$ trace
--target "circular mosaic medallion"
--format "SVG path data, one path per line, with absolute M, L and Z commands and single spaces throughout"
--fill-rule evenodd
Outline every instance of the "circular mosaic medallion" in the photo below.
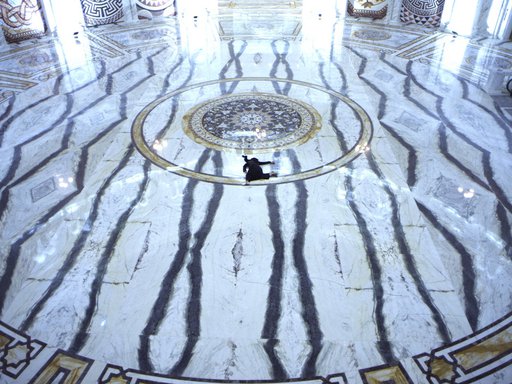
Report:
M 235 185 L 245 185 L 245 180 L 241 172 L 241 154 L 254 154 L 271 151 L 279 152 L 283 145 L 295 147 L 293 151 L 303 162 L 297 169 L 281 167 L 278 177 L 250 182 L 252 186 L 292 182 L 327 174 L 349 163 L 368 150 L 373 132 L 371 120 L 363 108 L 354 101 L 342 94 L 315 84 L 294 80 L 258 77 L 213 80 L 189 85 L 175 90 L 153 101 L 140 111 L 133 122 L 131 132 L 133 142 L 138 151 L 155 165 L 179 175 L 207 182 Z M 248 93 L 223 95 L 189 108 L 182 119 L 185 129 L 179 129 L 164 117 L 174 114 L 177 106 L 184 105 L 211 91 L 212 87 L 235 84 Z M 332 118 L 324 124 L 320 124 L 320 115 L 313 106 L 270 91 L 281 84 L 295 88 L 296 94 L 308 95 L 308 100 L 312 100 L 326 113 L 330 113 Z M 198 157 L 207 156 L 211 148 L 220 150 L 224 159 L 229 161 L 224 166 L 211 168 L 212 163 L 208 161 L 208 168 L 198 167 Z M 184 138 L 192 140 L 200 145 L 185 148 Z M 265 87 L 265 92 L 248 92 L 254 86 Z M 314 136 L 319 141 L 315 144 L 306 141 Z M 317 157 L 312 152 L 318 154 L 322 150 L 326 151 Z M 232 169 L 234 158 L 237 164 Z M 334 118 L 338 112 L 341 118 Z M 321 134 L 315 135 L 321 127 Z
M 184 117 L 184 128 L 187 135 L 197 142 L 211 148 L 220 149 L 255 150 L 261 151 L 301 144 L 311 138 L 321 125 L 321 118 L 317 111 L 312 107 L 304 103 L 285 96 L 262 93 L 245 93 L 218 97 L 193 108 Z

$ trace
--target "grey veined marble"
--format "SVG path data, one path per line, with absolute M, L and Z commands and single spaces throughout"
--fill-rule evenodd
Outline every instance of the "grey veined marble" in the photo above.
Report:
M 244 29 L 244 38 L 237 38 L 235 25 L 229 40 L 216 18 L 189 22 L 178 19 L 93 28 L 71 40 L 46 39 L 2 47 L 1 66 L 5 75 L 0 106 L 0 384 L 67 377 L 73 382 L 158 382 L 210 380 L 329 380 L 333 383 L 394 382 L 510 382 L 510 316 L 512 299 L 512 154 L 511 105 L 490 64 L 512 65 L 507 46 L 482 45 L 441 33 L 356 20 L 302 19 L 300 29 L 269 28 L 263 38 L 257 24 Z M 235 97 L 206 116 L 215 123 L 212 146 L 185 132 L 184 117 L 193 108 L 231 96 Z M 243 134 L 263 143 L 278 131 L 293 134 L 309 110 L 319 124 L 305 133 L 304 139 L 252 148 L 241 146 Z M 245 185 L 243 154 L 274 163 L 264 166 L 279 176 Z M 268 95 L 256 103 L 236 102 L 238 95 Z

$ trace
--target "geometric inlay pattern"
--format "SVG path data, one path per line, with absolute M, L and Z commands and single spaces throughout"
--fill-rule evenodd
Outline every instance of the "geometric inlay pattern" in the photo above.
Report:
M 440 23 L 445 1 L 443 0 L 403 0 L 400 13 L 400 20 L 403 22 L 408 24 L 413 23 L 433 27 L 438 27 Z
M 401 384 L 412 384 L 413 382 L 407 373 L 402 365 L 399 363 L 397 364 L 385 365 L 359 370 L 364 384 L 382 384 L 386 383 Z
M 81 0 L 81 4 L 86 25 L 92 26 L 113 23 L 123 18 L 123 7 L 122 0 Z
M 28 367 L 32 360 L 36 358 L 41 351 L 45 348 L 45 344 L 29 337 L 21 334 L 4 323 L 0 322 L 0 376 L 5 375 L 15 379 Z
M 82 382 L 88 371 L 93 364 L 93 360 L 91 359 L 74 354 L 72 355 L 62 350 L 57 350 L 51 358 L 46 363 L 34 377 L 31 382 L 35 384 L 40 384 L 54 382 L 55 376 L 60 375 L 61 379 L 57 382 L 69 384 L 78 384 Z
M 433 350 L 429 353 L 420 354 L 413 358 L 430 383 L 468 383 L 512 365 L 512 314 L 509 313 L 501 319 L 477 332 L 474 335 Z
M 309 139 L 321 127 L 321 118 L 317 111 L 312 107 L 300 101 L 281 95 L 258 93 L 238 94 L 218 97 L 193 108 L 184 117 L 184 124 L 185 132 L 194 140 L 208 147 L 219 149 L 263 150 L 301 144 Z
M 56 187 L 55 182 L 53 178 L 49 178 L 31 189 L 31 193 L 32 201 L 35 202 L 46 196 L 54 191 L 55 191 Z

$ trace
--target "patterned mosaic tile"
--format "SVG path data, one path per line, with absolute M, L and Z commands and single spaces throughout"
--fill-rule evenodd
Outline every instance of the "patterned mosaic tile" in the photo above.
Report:
M 388 7 L 387 0 L 349 0 L 347 4 L 347 12 L 350 16 L 359 17 L 365 17 L 375 19 L 381 19 L 385 17 L 387 13 Z
M 43 36 L 46 30 L 43 14 L 39 0 L 1 0 L 0 4 L 2 28 L 6 41 L 11 43 L 29 39 L 36 37 Z

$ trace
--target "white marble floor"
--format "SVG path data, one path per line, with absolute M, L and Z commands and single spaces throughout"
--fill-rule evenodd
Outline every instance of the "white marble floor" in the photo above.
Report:
M 511 103 L 508 97 L 495 98 L 498 71 L 512 69 L 512 52 L 507 44 L 478 43 L 429 30 L 350 20 L 310 19 L 298 26 L 287 22 L 270 37 L 258 38 L 258 29 L 237 39 L 236 29 L 217 29 L 217 20 L 153 22 L 95 28 L 69 40 L 43 39 L 2 48 L 3 101 L 0 105 L 0 218 L 0 311 L 1 383 L 28 382 L 34 375 L 49 378 L 74 372 L 84 382 L 170 382 L 169 378 L 193 380 L 272 380 L 305 379 L 352 383 L 409 382 L 512 382 L 509 316 L 512 309 L 512 156 Z M 223 139 L 211 146 L 183 131 L 183 116 L 193 108 L 226 95 L 263 94 L 299 101 L 317 111 L 322 126 L 301 142 L 286 144 L 277 141 L 264 150 L 244 151 L 242 140 L 231 149 Z M 273 161 L 278 177 L 245 185 L 242 153 Z M 271 124 L 280 112 L 268 113 Z M 233 133 L 228 126 L 219 136 Z

